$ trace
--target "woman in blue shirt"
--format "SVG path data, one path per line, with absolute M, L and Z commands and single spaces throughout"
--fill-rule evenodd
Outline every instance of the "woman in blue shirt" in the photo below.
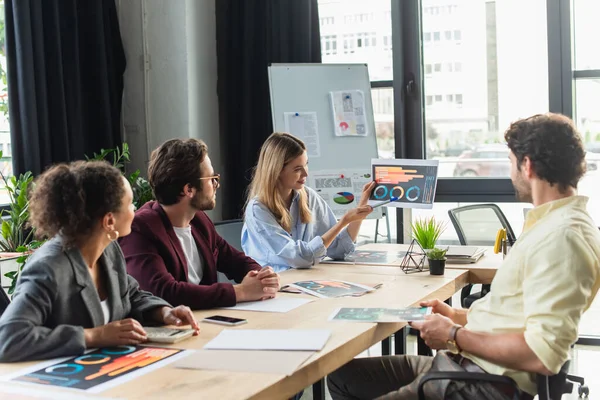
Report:
M 367 205 L 369 195 L 376 182 L 365 185 L 358 206 L 350 210 L 338 221 L 325 201 L 312 189 L 304 186 L 308 175 L 308 159 L 305 146 L 302 141 L 287 133 L 273 133 L 262 146 L 257 166 L 250 187 L 245 212 L 245 221 L 242 233 L 242 245 L 244 252 L 263 266 L 270 265 L 277 273 L 292 268 L 309 268 L 320 261 L 326 256 L 336 259 L 342 259 L 354 250 L 356 240 L 362 221 L 373 209 Z

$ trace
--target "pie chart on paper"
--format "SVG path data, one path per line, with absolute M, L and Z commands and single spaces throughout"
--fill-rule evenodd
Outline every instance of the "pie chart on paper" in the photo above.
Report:
M 348 192 L 339 192 L 334 195 L 333 200 L 336 204 L 344 205 L 352 203 L 354 200 L 354 196 L 352 193 Z

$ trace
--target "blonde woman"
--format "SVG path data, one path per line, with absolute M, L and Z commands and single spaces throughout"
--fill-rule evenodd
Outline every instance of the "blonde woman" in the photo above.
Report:
M 276 273 L 292 268 L 308 268 L 318 263 L 326 256 L 336 259 L 341 259 L 354 251 L 356 240 L 362 221 L 373 209 L 367 205 L 369 194 L 373 189 L 375 181 L 365 185 L 358 206 L 350 210 L 338 221 L 325 201 L 313 189 L 304 186 L 308 175 L 308 159 L 305 145 L 301 140 L 287 133 L 273 133 L 262 146 L 258 162 L 249 190 L 242 233 L 242 246 L 246 254 L 256 260 L 259 264 L 272 266 Z

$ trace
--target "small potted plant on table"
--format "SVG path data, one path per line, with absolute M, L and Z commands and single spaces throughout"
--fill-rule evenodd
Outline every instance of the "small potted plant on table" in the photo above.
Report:
M 444 275 L 445 266 L 446 260 L 446 253 L 448 249 L 432 248 L 434 249 L 429 250 L 426 252 L 428 260 L 430 272 L 431 275 Z

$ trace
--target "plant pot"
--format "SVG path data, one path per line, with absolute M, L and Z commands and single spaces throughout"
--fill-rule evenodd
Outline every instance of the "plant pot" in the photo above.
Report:
M 428 259 L 430 274 L 433 275 L 444 275 L 444 274 L 446 259 L 440 260 L 436 260 Z

